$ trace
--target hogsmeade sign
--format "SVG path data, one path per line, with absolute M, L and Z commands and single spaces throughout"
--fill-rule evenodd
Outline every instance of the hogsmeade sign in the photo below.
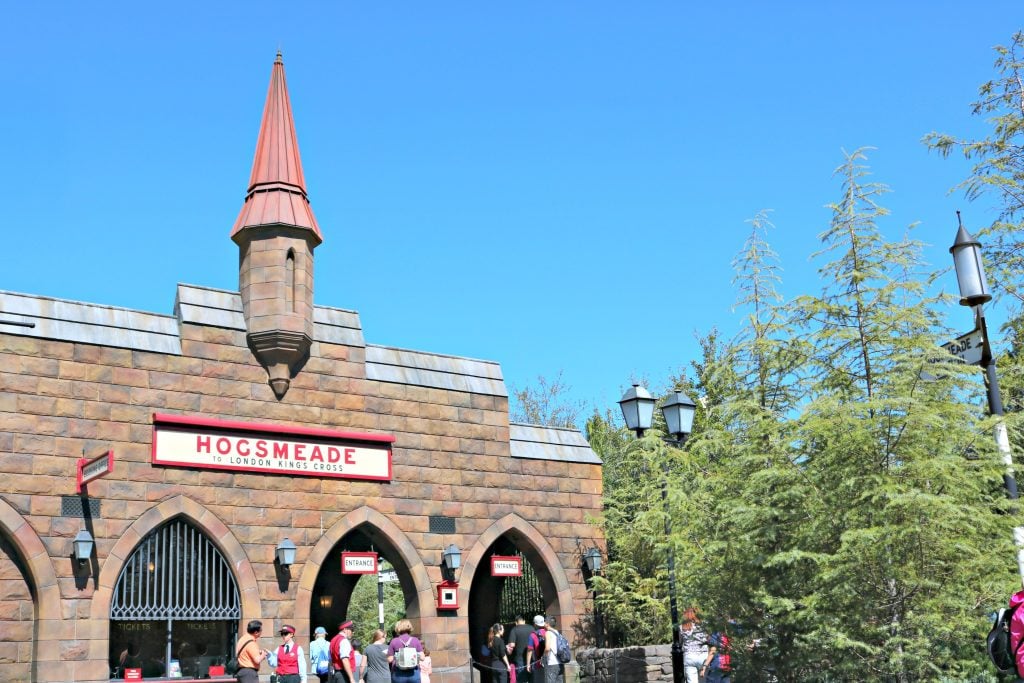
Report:
M 392 478 L 392 450 L 393 436 L 226 421 L 154 413 L 153 421 L 152 464 L 159 465 L 291 475 L 387 481 Z

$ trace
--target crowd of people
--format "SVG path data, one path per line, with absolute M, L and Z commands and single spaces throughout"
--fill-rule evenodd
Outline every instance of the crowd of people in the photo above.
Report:
M 325 627 L 317 627 L 307 653 L 295 640 L 295 627 L 285 623 L 279 630 L 280 644 L 272 650 L 261 647 L 262 622 L 256 619 L 248 623 L 246 635 L 238 639 L 235 653 L 238 664 L 236 679 L 239 683 L 258 683 L 260 667 L 265 663 L 274 671 L 277 683 L 423 683 L 430 683 L 432 668 L 430 652 L 412 632 L 412 623 L 407 619 L 401 619 L 394 625 L 394 636 L 388 641 L 384 631 L 377 628 L 366 646 L 353 637 L 354 625 L 351 620 L 339 624 L 337 634 L 328 641 Z M 564 680 L 564 666 L 556 657 L 558 631 L 542 614 L 533 618 L 533 627 L 527 626 L 522 615 L 517 616 L 506 643 L 504 626 L 498 622 L 489 629 L 485 644 L 486 660 L 484 664 L 492 671 L 491 683 L 558 683 Z

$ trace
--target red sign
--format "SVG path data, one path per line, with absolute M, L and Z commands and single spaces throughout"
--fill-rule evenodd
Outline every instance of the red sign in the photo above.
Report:
M 84 485 L 93 480 L 105 476 L 113 471 L 114 461 L 113 457 L 114 453 L 112 449 L 108 451 L 109 452 L 91 459 L 82 458 L 77 460 L 76 493 L 80 494 Z
M 456 610 L 459 608 L 458 597 L 458 583 L 448 581 L 444 581 L 437 586 L 437 599 L 436 608 L 440 610 Z
M 154 414 L 152 461 L 153 465 L 161 465 L 274 474 L 387 481 L 392 478 L 392 450 L 393 436 L 238 422 L 160 414 Z
M 491 558 L 491 575 L 497 577 L 514 577 L 522 576 L 522 558 L 518 556 L 503 556 L 493 555 Z
M 143 680 L 141 668 L 124 668 L 124 680 Z
M 341 552 L 341 574 L 376 574 L 378 570 L 377 562 L 378 558 L 377 553 L 367 552 Z

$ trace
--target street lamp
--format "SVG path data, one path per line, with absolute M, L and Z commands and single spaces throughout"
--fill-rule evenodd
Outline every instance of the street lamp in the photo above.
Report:
M 586 568 L 591 578 L 591 585 L 593 590 L 594 612 L 595 644 L 597 648 L 603 648 L 604 644 L 603 639 L 603 630 L 602 617 L 597 599 L 598 592 L 597 587 L 592 580 L 593 577 L 600 573 L 602 566 L 602 558 L 600 550 L 596 547 L 592 547 L 584 553 L 583 558 Z
M 995 361 L 990 342 L 984 312 L 984 304 L 992 299 L 984 272 L 980 242 L 969 234 L 963 226 L 959 211 L 957 211 L 959 227 L 954 243 L 950 248 L 961 296 L 959 304 L 973 308 L 976 328 L 982 336 L 982 355 L 980 363 L 984 369 L 990 415 L 999 417 L 995 427 L 995 440 L 1005 466 L 1004 483 L 1009 500 L 1018 500 L 1018 491 L 1013 469 L 1012 457 L 1005 420 Z M 1021 578 L 1024 583 L 1024 527 L 1014 527 L 1014 537 L 1018 550 L 1018 567 Z
M 664 534 L 669 543 L 667 560 L 668 566 L 670 610 L 672 623 L 672 652 L 673 683 L 681 683 L 684 671 L 684 659 L 680 637 L 679 620 L 676 592 L 674 552 L 671 542 L 671 518 L 668 506 L 668 468 L 665 462 L 661 490 L 661 495 L 665 516 Z M 635 383 L 619 401 L 627 427 L 641 439 L 644 432 L 652 426 L 655 401 L 647 390 Z M 671 439 L 667 440 L 673 446 L 681 446 L 691 431 L 696 405 L 690 398 L 681 392 L 676 391 L 663 403 L 662 410 Z

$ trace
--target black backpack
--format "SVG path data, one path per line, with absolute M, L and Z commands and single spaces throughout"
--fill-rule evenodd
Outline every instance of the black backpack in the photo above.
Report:
M 243 645 L 237 651 L 235 656 L 227 661 L 225 665 L 225 673 L 231 675 L 235 675 L 239 668 L 239 664 L 238 657 L 243 649 L 247 646 L 249 642 L 253 642 L 253 638 L 241 644 Z
M 1018 607 L 1000 609 L 996 619 L 987 637 L 987 651 L 992 662 L 1001 673 L 1019 675 L 1016 665 L 1016 657 L 1018 652 L 1024 644 L 1023 636 L 1015 648 L 1011 648 L 1011 640 L 1010 627 L 1012 619 Z

